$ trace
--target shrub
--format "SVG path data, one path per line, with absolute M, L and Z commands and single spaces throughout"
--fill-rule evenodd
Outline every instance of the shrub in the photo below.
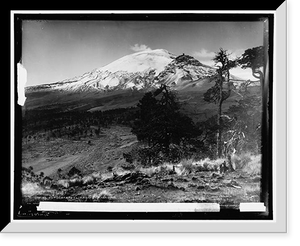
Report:
M 99 193 L 94 193 L 91 197 L 92 200 L 95 201 L 108 201 L 113 200 L 115 199 L 113 195 L 109 192 L 107 190 L 103 190 Z
M 261 175 L 261 155 L 250 156 L 251 160 L 243 167 L 242 171 L 243 171 L 250 175 Z
M 209 165 L 206 161 L 204 164 L 203 162 L 203 168 L 205 171 L 209 171 Z
M 21 189 L 22 194 L 25 195 L 31 196 L 39 194 L 43 192 L 44 191 L 42 187 L 37 183 L 31 182 L 22 182 Z
M 93 176 L 87 175 L 89 176 L 84 176 L 82 179 L 82 184 L 85 185 L 91 184 L 94 183 L 95 179 Z
M 139 168 L 139 171 L 145 174 L 150 177 L 154 175 L 154 174 L 159 172 L 161 167 L 156 167 L 152 166 L 150 167 L 143 167 Z
M 160 151 L 158 148 L 152 147 L 145 147 L 142 146 L 134 148 L 132 150 L 126 153 L 123 153 L 123 156 L 128 163 L 132 164 L 133 162 L 137 162 L 144 166 L 158 165 L 158 164 L 162 163 L 162 159 L 160 155 Z
M 171 144 L 170 147 L 169 152 L 167 157 L 166 155 L 166 160 L 173 163 L 177 163 L 181 161 L 180 160 L 186 155 L 184 148 L 181 147 L 175 144 Z
M 191 159 L 183 159 L 180 163 L 182 166 L 183 170 L 187 172 L 188 173 L 190 173 L 194 171 L 195 170 L 194 167 L 193 162 L 195 162 Z
M 95 179 L 100 179 L 101 177 L 101 173 L 99 172 L 94 172 L 90 175 Z
M 60 187 L 65 188 L 69 188 L 70 187 L 70 183 L 69 180 L 63 179 L 57 181 L 57 186 Z
M 130 163 L 125 163 L 120 166 L 125 170 L 129 170 L 130 171 L 135 169 L 135 165 Z
M 237 169 L 242 169 L 252 160 L 251 158 L 251 154 L 249 153 L 243 153 L 239 155 L 234 155 L 231 159 L 234 167 L 237 171 Z
M 198 161 L 193 160 L 195 159 L 185 159 L 180 162 L 180 163 L 182 166 L 182 168 L 189 172 L 199 172 L 218 171 L 220 166 L 222 162 L 223 163 L 225 159 L 220 158 L 215 160 L 211 160 L 208 158 L 203 159 Z

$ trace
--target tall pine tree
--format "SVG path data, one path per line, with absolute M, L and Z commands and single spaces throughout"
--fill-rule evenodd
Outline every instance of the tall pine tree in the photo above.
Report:
M 150 148 L 157 147 L 161 150 L 165 157 L 168 157 L 170 152 L 170 147 L 172 144 L 179 145 L 184 140 L 192 138 L 197 134 L 196 127 L 191 119 L 180 112 L 180 107 L 175 93 L 169 90 L 167 86 L 163 84 L 160 88 L 153 92 L 147 92 L 139 102 L 137 116 L 132 131 L 137 137 L 139 141 L 145 142 Z
M 236 66 L 236 62 L 230 59 L 227 51 L 221 48 L 220 47 L 219 53 L 218 51 L 213 59 L 217 66 L 218 66 L 217 73 L 215 80 L 215 85 L 206 92 L 204 94 L 204 100 L 208 102 L 212 102 L 216 103 L 218 107 L 217 116 L 217 123 L 218 127 L 217 138 L 217 155 L 219 158 L 222 157 L 222 106 L 224 101 L 229 97 L 231 93 L 230 80 L 230 70 Z M 227 88 L 225 88 L 224 83 L 227 82 Z

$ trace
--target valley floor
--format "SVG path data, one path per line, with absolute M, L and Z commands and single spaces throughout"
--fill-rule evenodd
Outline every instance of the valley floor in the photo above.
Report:
M 251 167 L 260 165 L 260 158 L 254 157 L 248 167 L 224 174 L 214 170 L 202 170 L 198 168 L 188 169 L 183 165 L 174 165 L 166 163 L 158 167 L 136 167 L 132 170 L 127 170 L 121 167 L 127 163 L 123 157 L 123 153 L 129 150 L 136 144 L 137 140 L 128 127 L 114 126 L 103 130 L 99 136 L 83 138 L 76 141 L 58 138 L 47 141 L 39 141 L 23 144 L 23 169 L 32 170 L 27 172 L 23 175 L 22 188 L 23 203 L 37 203 L 42 200 L 49 201 L 110 202 L 166 203 L 183 202 L 216 202 L 222 204 L 230 204 L 237 205 L 241 202 L 260 202 L 260 172 L 254 172 Z M 80 175 L 68 176 L 68 172 L 74 167 L 80 171 Z M 46 176 L 51 179 L 51 184 L 43 184 L 42 179 Z M 42 171 L 44 176 L 39 176 Z
M 51 139 L 47 141 L 43 139 L 37 140 L 31 143 L 23 144 L 22 155 L 22 166 L 27 168 L 31 166 L 34 173 L 39 174 L 41 171 L 46 176 L 53 178 L 56 174 L 59 167 L 63 172 L 67 172 L 73 166 L 79 169 L 84 174 L 90 173 L 96 171 L 101 171 L 106 170 L 108 166 L 116 166 L 125 162 L 122 154 L 125 151 L 137 142 L 136 136 L 132 134 L 129 127 L 115 126 L 110 128 L 104 128 L 99 136 L 81 138 L 80 140 L 73 140 L 58 138 Z

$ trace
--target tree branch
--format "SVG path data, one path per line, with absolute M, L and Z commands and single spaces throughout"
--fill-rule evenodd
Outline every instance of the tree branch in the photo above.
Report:
M 260 70 L 256 69 L 252 69 L 252 73 L 253 77 L 257 78 L 258 79 L 262 79 L 263 78 L 263 74 Z M 255 75 L 258 74 L 260 75 Z

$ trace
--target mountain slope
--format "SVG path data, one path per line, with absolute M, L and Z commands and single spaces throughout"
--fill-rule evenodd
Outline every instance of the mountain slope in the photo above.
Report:
M 146 70 L 152 69 L 156 71 L 156 73 L 160 73 L 164 68 L 168 64 L 176 57 L 167 51 L 163 49 L 155 49 L 157 50 L 143 51 L 139 52 L 129 55 L 123 57 L 99 69 L 99 71 L 108 71 L 114 73 L 120 71 L 125 71 L 129 73 L 143 72 Z
M 216 74 L 216 69 L 203 64 L 191 56 L 184 54 L 176 56 L 163 49 L 156 49 L 139 52 L 125 56 L 107 65 L 85 73 L 79 76 L 54 83 L 35 86 L 26 87 L 26 105 L 27 109 L 46 107 L 58 107 L 65 106 L 64 110 L 80 109 L 85 110 L 104 110 L 121 107 L 127 107 L 134 106 L 146 91 L 157 88 L 163 83 L 178 91 L 187 92 L 195 91 L 200 92 L 200 96 L 211 86 Z
M 162 49 L 155 49 L 157 50 L 144 51 L 125 56 L 101 68 L 95 69 L 80 76 L 54 83 L 37 86 L 28 87 L 26 91 L 47 90 L 53 90 L 77 92 L 98 91 L 102 91 L 122 89 L 146 89 L 150 87 L 156 87 L 162 83 L 166 83 L 169 85 L 175 85 L 180 82 L 196 80 L 203 77 L 211 75 L 214 71 L 214 69 L 202 64 L 190 56 L 182 55 L 178 57 Z

